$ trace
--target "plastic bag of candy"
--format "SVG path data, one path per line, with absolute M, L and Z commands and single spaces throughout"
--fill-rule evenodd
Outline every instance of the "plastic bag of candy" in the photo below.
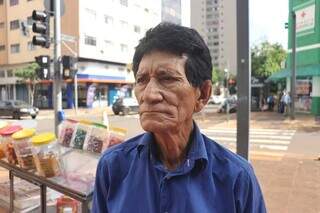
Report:
M 109 142 L 108 137 L 109 139 L 109 135 L 107 127 L 101 124 L 94 123 L 91 130 L 90 135 L 88 135 L 88 137 L 84 145 L 83 149 L 86 151 L 88 151 L 96 153 L 100 153 L 108 147 Z
M 92 129 L 92 123 L 87 121 L 79 121 L 76 126 L 76 128 L 71 141 L 70 146 L 71 147 L 77 149 L 83 149 L 83 146 L 85 142 L 86 141 L 88 136 L 89 136 Z
M 109 143 L 108 141 L 109 146 L 107 147 L 110 147 L 121 143 L 124 142 L 127 131 L 126 129 L 122 128 L 114 127 L 110 127 L 109 132 L 109 139 L 108 137 Z
M 59 142 L 62 146 L 69 147 L 78 122 L 74 120 L 68 119 L 66 120 L 64 120 L 60 126 L 59 137 Z

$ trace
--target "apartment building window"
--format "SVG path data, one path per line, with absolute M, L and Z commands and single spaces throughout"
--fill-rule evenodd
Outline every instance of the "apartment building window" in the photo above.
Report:
M 7 70 L 7 77 L 14 77 L 14 73 L 13 70 Z
M 85 44 L 87 45 L 96 46 L 96 37 L 85 35 Z
M 35 47 L 32 42 L 28 42 L 27 47 L 28 50 L 31 51 L 35 50 L 36 49 L 36 45 Z
M 121 27 L 125 29 L 126 28 L 128 27 L 128 22 L 121 20 L 120 23 Z
M 6 24 L 4 22 L 0 22 L 0 29 L 4 28 L 4 24 Z
M 127 52 L 128 50 L 128 46 L 125 44 L 120 44 L 121 50 L 121 52 Z
M 19 20 L 14 20 L 10 22 L 10 30 L 14 30 L 19 29 Z
M 20 51 L 20 44 L 13 44 L 10 46 L 11 52 L 12 54 L 17 53 L 21 52 Z
M 34 22 L 31 16 L 27 17 L 27 25 L 32 25 Z
M 120 0 L 120 4 L 123 6 L 128 7 L 128 0 Z
M 5 77 L 5 71 L 4 70 L 0 70 L 0 77 L 3 78 Z
M 96 18 L 96 11 L 88 8 L 85 9 L 85 10 L 87 14 L 87 18 L 90 20 L 95 20 Z
M 105 47 L 107 49 L 112 49 L 113 45 L 113 43 L 111 41 L 107 40 L 104 41 Z
M 111 16 L 105 15 L 104 18 L 106 24 L 113 24 L 113 18 Z
M 136 25 L 134 25 L 134 32 L 139 33 L 141 32 L 141 30 L 140 26 Z
M 5 45 L 0 45 L 0 51 L 4 51 L 5 49 Z
M 13 6 L 19 4 L 19 0 L 10 0 L 10 6 Z

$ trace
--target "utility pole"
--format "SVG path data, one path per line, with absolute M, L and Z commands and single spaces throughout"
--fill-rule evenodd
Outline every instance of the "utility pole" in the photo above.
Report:
M 251 76 L 249 52 L 249 0 L 243 0 L 239 1 L 236 1 L 237 7 L 236 5 L 237 35 L 237 86 L 238 88 L 237 93 L 238 99 L 237 122 L 237 154 L 248 160 L 249 146 L 249 131 L 250 113 L 251 109 L 250 105 L 251 95 Z
M 292 42 L 292 54 L 291 67 L 292 71 L 291 76 L 291 98 L 291 111 L 290 116 L 293 121 L 295 118 L 295 105 L 296 87 L 296 15 L 294 11 L 291 12 L 292 22 L 292 32 L 291 36 Z
M 55 134 L 58 135 L 58 126 L 60 122 L 59 120 L 58 113 L 62 113 L 62 101 L 61 80 L 62 73 L 61 54 L 61 19 L 60 8 L 61 0 L 55 0 L 53 1 L 54 7 L 54 74 L 53 87 L 54 93 L 53 97 L 54 111 L 54 115 L 55 123 L 54 121 L 55 129 Z

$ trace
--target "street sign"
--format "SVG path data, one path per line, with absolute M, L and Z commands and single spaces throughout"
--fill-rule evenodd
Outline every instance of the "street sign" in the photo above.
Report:
M 68 42 L 75 42 L 76 41 L 76 37 L 74 36 L 69 35 L 65 34 L 62 34 L 61 32 L 61 40 Z
M 53 15 L 54 9 L 53 10 L 54 6 L 53 4 L 54 0 L 44 0 L 44 4 L 45 10 L 50 12 L 51 14 L 52 15 Z M 63 16 L 65 12 L 65 5 L 64 0 L 61 0 L 60 7 L 60 16 Z

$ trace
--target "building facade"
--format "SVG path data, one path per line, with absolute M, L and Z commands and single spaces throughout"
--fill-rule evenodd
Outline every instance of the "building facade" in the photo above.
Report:
M 320 115 L 320 18 L 319 20 L 320 12 L 320 0 L 289 0 L 288 41 L 288 57 L 286 63 L 286 68 L 276 73 L 269 78 L 270 80 L 277 81 L 284 79 L 286 83 L 286 90 L 291 91 L 291 77 L 292 67 L 291 63 L 292 59 L 292 39 L 293 41 L 292 32 L 292 12 L 296 13 L 296 91 L 295 106 L 298 111 L 310 112 L 316 115 Z
M 62 54 L 78 57 L 78 72 L 77 76 L 78 88 L 78 102 L 80 106 L 92 107 L 97 104 L 110 105 L 119 94 L 130 94 L 134 79 L 133 74 L 127 66 L 131 62 L 135 47 L 148 29 L 161 21 L 161 1 L 139 0 L 111 0 L 107 1 L 91 0 L 65 1 L 65 13 L 62 17 L 61 23 L 62 39 Z M 34 61 L 34 57 L 40 55 L 53 55 L 53 49 L 47 49 L 33 46 L 31 42 L 33 34 L 31 28 L 32 23 L 31 14 L 34 9 L 44 10 L 43 0 L 0 0 L 0 100 L 13 99 L 28 100 L 30 95 L 27 91 L 27 85 L 20 83 L 14 74 L 15 70 Z M 37 86 L 35 97 L 35 105 L 44 108 L 52 108 L 52 81 L 41 81 Z M 73 108 L 74 100 L 74 84 L 73 80 L 63 82 L 63 108 Z M 88 101 L 88 88 L 95 91 L 92 97 Z M 24 25 L 26 30 L 21 30 Z
M 220 70 L 224 70 L 236 76 L 236 1 L 216 0 L 191 0 L 191 27 L 196 29 L 202 36 L 206 42 L 209 48 L 212 59 L 212 63 L 215 68 L 219 68 Z

